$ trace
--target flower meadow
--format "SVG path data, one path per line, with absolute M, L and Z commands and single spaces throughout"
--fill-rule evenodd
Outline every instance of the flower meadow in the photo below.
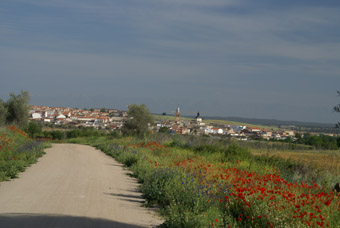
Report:
M 262 157 L 253 159 L 248 150 L 235 144 L 230 144 L 215 151 L 212 145 L 196 147 L 176 147 L 171 141 L 162 144 L 154 141 L 150 142 L 142 142 L 132 138 L 109 139 L 104 137 L 95 139 L 86 140 L 87 144 L 94 145 L 130 168 L 141 183 L 141 190 L 148 206 L 157 205 L 165 219 L 163 227 L 315 227 L 340 227 L 340 205 L 339 194 L 335 192 L 328 186 L 323 186 L 314 182 L 318 178 L 309 181 L 294 182 L 286 180 L 283 176 L 288 176 L 282 171 L 291 172 L 274 162 L 262 162 L 261 159 L 269 159 Z
M 24 171 L 26 167 L 33 163 L 37 161 L 37 159 L 43 155 L 43 149 L 47 147 L 46 142 L 38 141 L 32 139 L 27 136 L 25 132 L 21 130 L 14 126 L 8 126 L 8 127 L 0 129 L 0 181 L 8 180 L 12 178 L 16 178 L 18 173 Z

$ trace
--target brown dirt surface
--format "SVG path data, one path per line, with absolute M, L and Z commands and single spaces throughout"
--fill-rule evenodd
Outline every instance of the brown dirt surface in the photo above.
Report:
M 163 221 L 154 210 L 142 207 L 144 201 L 138 189 L 138 185 L 135 179 L 128 176 L 126 170 L 112 158 L 89 146 L 70 144 L 53 144 L 52 148 L 47 149 L 45 155 L 35 164 L 28 168 L 25 172 L 20 174 L 18 179 L 0 183 L 0 227 L 55 228 L 92 227 L 115 227 L 119 228 L 154 227 L 160 225 Z

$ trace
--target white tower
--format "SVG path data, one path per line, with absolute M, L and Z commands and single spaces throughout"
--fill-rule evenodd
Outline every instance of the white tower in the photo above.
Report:
M 175 121 L 179 121 L 180 117 L 180 109 L 178 105 L 178 108 L 176 110 Z

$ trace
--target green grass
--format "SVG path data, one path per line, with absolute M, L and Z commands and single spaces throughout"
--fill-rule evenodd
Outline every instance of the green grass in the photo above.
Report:
M 167 120 L 175 120 L 175 116 L 171 116 L 165 115 L 167 116 L 159 115 L 153 115 L 153 116 L 155 119 L 156 120 L 162 121 Z M 180 119 L 188 121 L 194 120 L 193 118 L 185 117 L 180 117 Z
M 8 180 L 12 178 L 16 178 L 19 172 L 23 172 L 26 168 L 37 161 L 37 159 L 43 155 L 43 149 L 49 146 L 47 142 L 35 141 L 27 137 L 25 133 L 15 127 L 11 126 L 9 127 L 0 129 L 0 181 L 4 181 Z
M 331 173 L 326 169 L 322 170 L 293 160 L 287 160 L 278 156 L 272 156 L 264 154 L 257 156 L 252 154 L 253 150 L 234 144 L 232 140 L 225 143 L 215 143 L 203 137 L 172 138 L 162 144 L 152 141 L 141 140 L 134 138 L 127 138 L 91 137 L 93 138 L 73 139 L 69 142 L 89 144 L 96 147 L 130 168 L 141 184 L 141 190 L 148 206 L 157 204 L 166 221 L 161 227 L 261 227 L 320 227 L 315 224 L 322 222 L 322 226 L 339 227 L 340 223 L 338 219 L 340 206 L 336 196 L 329 190 L 335 182 L 339 181 L 339 177 Z M 302 153 L 295 151 L 287 151 L 287 153 Z M 319 153 L 314 151 L 313 154 L 322 154 L 321 150 Z M 312 221 L 313 225 L 307 225 Z
M 251 152 L 255 155 L 260 155 L 275 156 L 280 157 L 284 159 L 290 159 L 294 161 L 308 165 L 313 166 L 321 170 L 327 171 L 335 175 L 340 176 L 340 150 L 271 150 L 251 149 Z
M 232 125 L 240 125 L 249 127 L 253 127 L 263 129 L 267 129 L 275 130 L 279 129 L 275 126 L 271 126 L 259 125 L 244 123 L 231 121 L 223 120 L 222 120 L 204 119 L 203 122 L 207 124 L 215 124 Z

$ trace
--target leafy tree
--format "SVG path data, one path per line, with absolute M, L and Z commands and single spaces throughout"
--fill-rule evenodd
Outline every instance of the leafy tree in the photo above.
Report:
M 339 104 L 335 106 L 334 106 L 333 110 L 340 113 L 340 104 Z M 337 128 L 340 128 L 340 123 L 339 121 L 336 125 Z M 340 96 L 340 90 L 336 92 L 339 94 Z
M 297 140 L 301 140 L 302 139 L 302 135 L 300 133 L 296 133 L 295 136 L 296 139 L 297 137 Z
M 29 114 L 28 105 L 30 98 L 28 91 L 20 91 L 22 92 L 18 95 L 13 94 L 15 93 L 10 93 L 10 97 L 6 104 L 7 108 L 6 122 L 12 124 L 16 124 L 20 126 L 24 126 L 27 125 L 28 119 Z
M 106 113 L 107 111 L 107 109 L 105 108 L 101 108 L 100 112 Z
M 65 138 L 65 133 L 61 131 L 55 130 L 48 133 L 51 135 L 52 139 L 54 139 L 61 140 Z
M 170 133 L 170 129 L 167 127 L 162 127 L 159 129 L 159 133 L 168 133 L 166 134 Z
M 29 122 L 29 123 L 26 129 L 25 130 L 29 137 L 34 138 L 38 136 L 41 136 L 42 134 L 42 129 L 37 123 L 33 122 Z
M 128 118 L 125 122 L 123 127 L 122 128 L 122 133 L 125 135 L 134 135 L 140 137 L 142 137 L 149 133 L 149 125 L 153 124 L 153 117 L 145 104 L 140 105 L 134 104 L 128 106 Z
M 0 99 L 0 126 L 4 125 L 6 121 L 7 109 L 4 102 Z

